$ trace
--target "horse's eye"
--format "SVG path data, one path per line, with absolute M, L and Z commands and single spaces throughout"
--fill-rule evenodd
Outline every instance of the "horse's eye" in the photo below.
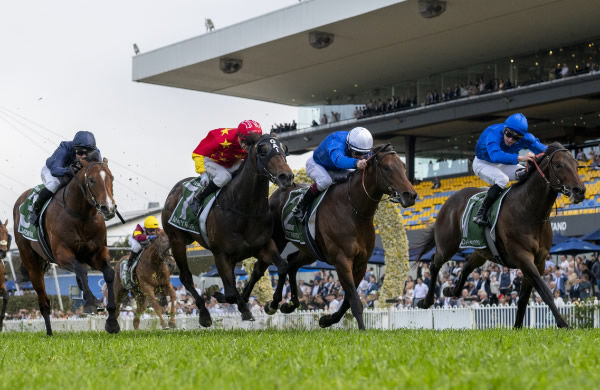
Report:
M 555 166 L 558 170 L 559 169 L 563 167 L 562 166 L 560 163 L 556 163 Z
M 93 178 L 90 178 L 90 184 L 92 184 L 92 186 L 95 182 Z

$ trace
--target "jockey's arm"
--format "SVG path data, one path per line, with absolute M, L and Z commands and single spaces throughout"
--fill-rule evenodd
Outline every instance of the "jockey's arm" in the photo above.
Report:
M 524 137 L 528 145 L 528 149 L 532 151 L 533 153 L 537 154 L 545 152 L 547 148 L 547 146 L 540 142 L 538 138 L 536 138 L 533 134 L 529 133 L 527 133 Z
M 490 158 L 491 162 L 498 163 L 514 165 L 518 164 L 518 154 L 513 154 L 504 152 L 501 148 L 497 140 L 488 138 L 486 145 L 486 148 Z
M 147 236 L 143 233 L 143 231 L 139 225 L 138 225 L 133 233 L 133 236 L 136 241 L 141 242 L 147 240 Z
M 64 141 L 59 146 L 51 156 L 46 160 L 46 164 L 50 171 L 53 176 L 57 177 L 61 177 L 66 175 L 70 173 L 69 169 L 65 167 L 69 159 L 69 149 Z
M 339 169 L 353 169 L 357 167 L 358 160 L 354 158 L 345 155 L 344 149 L 334 148 L 329 151 L 330 158 L 335 167 Z

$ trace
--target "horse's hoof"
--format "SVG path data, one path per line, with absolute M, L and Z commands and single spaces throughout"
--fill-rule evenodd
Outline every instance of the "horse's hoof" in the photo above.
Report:
M 449 287 L 445 287 L 443 290 L 443 295 L 446 297 L 455 297 L 454 290 L 454 288 Z
M 250 312 L 243 312 L 242 315 L 242 320 L 245 321 L 256 321 Z
M 417 303 L 417 307 L 421 309 L 427 309 L 432 305 L 427 305 L 427 304 L 424 299 L 422 300 L 421 300 Z
M 212 320 L 209 314 L 206 316 L 200 316 L 199 321 L 200 325 L 203 327 L 207 328 L 212 326 Z
M 115 319 L 107 319 L 105 326 L 105 330 L 110 334 L 115 334 L 119 333 L 120 329 L 120 327 L 117 320 Z
M 225 295 L 220 292 L 215 292 L 213 295 L 213 297 L 218 301 L 216 302 L 223 303 L 227 303 L 225 296 Z
M 176 329 L 176 323 L 174 322 L 169 322 L 168 325 L 168 327 L 172 329 Z
M 274 308 L 271 306 L 272 302 L 273 301 L 270 301 L 265 304 L 264 309 L 265 313 L 269 315 L 273 315 L 277 312 L 277 308 L 276 307 Z
M 325 328 L 329 327 L 335 323 L 331 315 L 325 315 L 319 318 L 319 325 L 321 328 Z
M 295 305 L 292 303 L 288 303 L 286 302 L 280 306 L 280 311 L 283 313 L 288 314 L 294 312 L 296 309 L 296 305 Z

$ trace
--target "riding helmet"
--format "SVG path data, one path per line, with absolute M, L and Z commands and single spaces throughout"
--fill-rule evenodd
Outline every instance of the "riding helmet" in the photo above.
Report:
M 522 135 L 526 134 L 528 130 L 528 123 L 526 117 L 520 113 L 516 113 L 509 116 L 504 123 L 505 127 L 509 128 L 517 132 Z
M 253 120 L 243 120 L 238 126 L 238 135 L 247 135 L 251 133 L 255 133 L 261 135 L 262 135 L 262 129 L 259 123 Z
M 367 153 L 370 151 L 373 145 L 373 138 L 369 130 L 363 127 L 354 127 L 348 134 L 346 141 L 347 146 L 351 150 L 362 154 Z
M 159 223 L 156 217 L 152 216 L 148 216 L 144 221 L 144 228 L 149 229 L 158 229 L 159 227 Z
M 86 131 L 78 131 L 75 135 L 73 141 L 73 146 L 78 147 L 90 149 L 96 149 L 96 143 L 94 135 L 90 132 Z

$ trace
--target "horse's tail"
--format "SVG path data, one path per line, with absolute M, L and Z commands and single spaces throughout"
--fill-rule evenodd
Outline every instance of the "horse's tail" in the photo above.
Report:
M 421 257 L 427 252 L 432 249 L 436 245 L 435 240 L 434 230 L 434 226 L 432 223 L 425 231 L 420 241 L 418 241 L 416 247 L 421 249 L 417 257 L 416 261 L 420 261 Z

